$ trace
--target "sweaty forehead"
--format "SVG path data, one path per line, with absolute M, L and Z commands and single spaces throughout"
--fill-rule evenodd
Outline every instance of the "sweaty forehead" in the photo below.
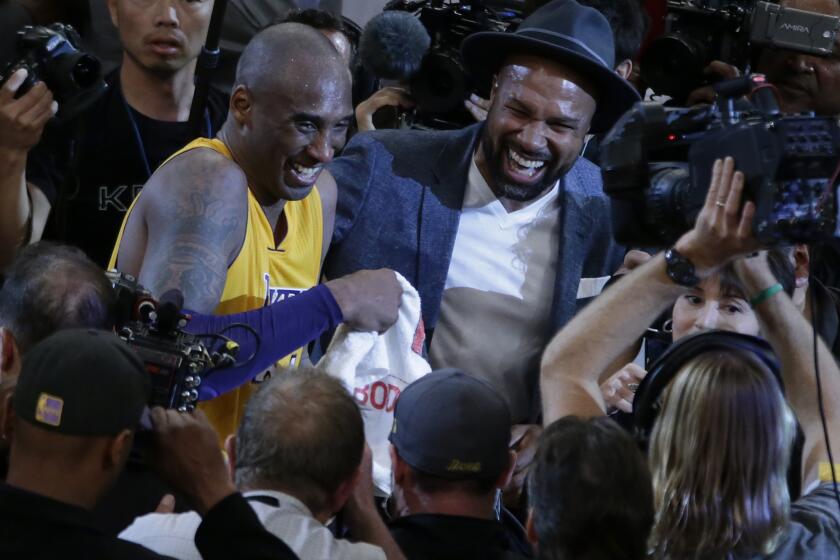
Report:
M 570 67 L 543 57 L 522 54 L 510 56 L 505 59 L 499 73 L 499 86 L 516 86 L 541 89 L 549 97 L 566 98 L 570 95 L 575 96 L 589 96 L 597 100 L 597 90 L 592 80 L 588 78 L 578 71 Z
M 307 72 L 303 72 L 291 80 L 278 80 L 274 82 L 272 87 L 260 93 L 259 97 L 260 101 L 268 105 L 274 112 L 291 113 L 304 113 L 329 117 L 342 118 L 352 111 L 351 98 L 351 92 L 349 80 L 344 80 L 339 77 L 322 75 Z

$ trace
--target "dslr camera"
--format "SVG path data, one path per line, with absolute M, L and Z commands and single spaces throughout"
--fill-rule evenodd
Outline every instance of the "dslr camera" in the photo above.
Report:
M 836 182 L 840 157 L 840 128 L 836 119 L 805 114 L 787 116 L 780 114 L 773 89 L 760 74 L 717 83 L 718 103 L 690 108 L 667 108 L 657 103 L 639 102 L 616 123 L 603 142 L 601 165 L 605 192 L 611 199 L 614 235 L 619 242 L 627 245 L 653 247 L 669 246 L 693 226 L 708 191 L 713 161 L 732 155 L 736 166 L 745 175 L 745 197 L 756 204 L 753 232 L 765 244 L 821 242 L 840 236 L 838 229 Z M 751 91 L 751 101 L 742 100 L 741 96 Z
M 27 26 L 18 32 L 17 47 L 17 60 L 0 71 L 0 85 L 4 84 L 15 71 L 22 68 L 27 70 L 27 78 L 17 91 L 16 97 L 22 96 L 39 81 L 43 81 L 52 93 L 59 106 L 58 120 L 65 121 L 71 119 L 93 103 L 107 88 L 101 74 L 101 64 L 95 57 L 81 50 L 79 37 L 73 27 L 59 23 L 48 26 Z
M 678 103 L 683 102 L 691 91 L 705 84 L 703 71 L 712 60 L 723 60 L 748 74 L 754 47 L 776 47 L 826 57 L 833 52 L 834 42 L 840 27 L 840 18 L 781 6 L 771 2 L 748 0 L 668 0 L 664 34 L 652 42 L 641 59 L 641 77 L 655 93 L 668 95 Z
M 152 395 L 148 407 L 160 406 L 175 409 L 181 412 L 190 412 L 194 410 L 198 400 L 198 389 L 208 370 L 233 365 L 239 345 L 228 339 L 220 351 L 211 352 L 202 340 L 202 335 L 194 335 L 183 331 L 190 317 L 183 314 L 177 296 L 166 297 L 174 293 L 169 291 L 159 302 L 130 275 L 111 271 L 106 273 L 115 291 L 116 301 L 116 332 L 139 356 L 152 380 Z
M 515 1 L 509 2 L 509 7 L 500 6 L 492 8 L 480 0 L 422 0 L 418 1 L 396 0 L 387 5 L 385 10 L 397 10 L 413 13 L 425 27 L 432 41 L 419 71 L 410 78 L 411 93 L 417 104 L 414 112 L 405 119 L 403 124 L 416 128 L 435 129 L 458 129 L 475 122 L 462 104 L 470 93 L 476 91 L 484 97 L 489 97 L 486 85 L 474 83 L 463 63 L 460 53 L 461 44 L 466 37 L 481 31 L 504 31 L 521 21 L 521 10 Z

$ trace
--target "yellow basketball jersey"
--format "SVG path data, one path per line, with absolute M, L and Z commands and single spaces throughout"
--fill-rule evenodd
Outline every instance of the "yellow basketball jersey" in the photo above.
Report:
M 275 246 L 273 230 L 260 205 L 249 189 L 248 194 L 248 218 L 245 238 L 240 252 L 229 268 L 222 296 L 215 313 L 220 315 L 243 312 L 290 298 L 316 285 L 319 279 L 323 237 L 323 220 L 321 199 L 316 186 L 304 200 L 286 202 L 283 211 L 287 224 L 287 233 L 279 246 Z M 201 405 L 219 435 L 222 439 L 236 430 L 248 399 L 255 389 L 257 382 L 252 382 Z M 195 148 L 209 148 L 232 160 L 232 154 L 221 140 L 198 138 L 171 156 L 163 165 L 176 156 Z M 302 347 L 276 363 L 281 367 L 298 367 L 304 351 Z M 124 219 L 109 267 L 114 268 L 124 228 L 134 204 Z

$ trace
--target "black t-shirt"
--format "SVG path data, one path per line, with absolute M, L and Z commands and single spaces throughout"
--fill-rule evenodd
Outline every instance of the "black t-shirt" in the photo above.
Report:
M 106 77 L 110 90 L 81 116 L 66 127 L 48 129 L 39 145 L 30 151 L 27 167 L 27 180 L 40 188 L 51 202 L 53 208 L 45 237 L 63 241 L 80 247 L 98 264 L 106 266 L 127 209 L 152 173 L 166 158 L 198 136 L 215 136 L 227 116 L 227 96 L 211 88 L 204 121 L 199 131 L 190 128 L 188 123 L 158 121 L 147 117 L 130 108 L 123 98 L 117 69 Z
M 415 514 L 396 519 L 388 525 L 392 536 L 408 560 L 480 560 L 524 560 L 530 557 L 519 550 L 517 545 L 500 522 L 468 517 L 434 514 Z

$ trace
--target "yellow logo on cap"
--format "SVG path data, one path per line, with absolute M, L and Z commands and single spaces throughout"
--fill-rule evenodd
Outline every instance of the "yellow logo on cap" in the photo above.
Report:
M 446 470 L 450 472 L 457 472 L 480 473 L 482 468 L 481 466 L 481 462 L 463 462 L 457 459 L 452 459 Z
M 63 407 L 63 399 L 46 393 L 41 393 L 36 406 L 35 419 L 40 422 L 56 427 L 60 426 Z

